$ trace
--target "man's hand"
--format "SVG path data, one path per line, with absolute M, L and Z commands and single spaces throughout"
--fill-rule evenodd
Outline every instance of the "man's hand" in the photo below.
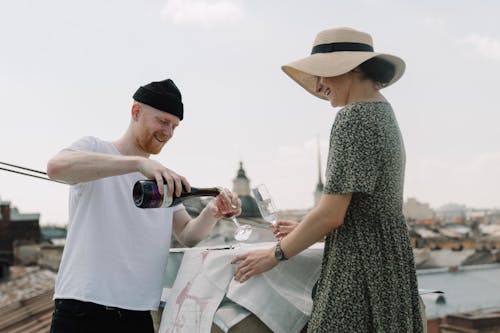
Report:
M 182 189 L 183 184 L 186 190 L 186 191 L 190 192 L 191 188 L 189 183 L 186 178 L 167 168 L 160 163 L 154 160 L 145 158 L 141 162 L 139 168 L 139 172 L 140 172 L 149 179 L 155 179 L 158 186 L 159 191 L 163 196 L 164 186 L 164 182 L 168 183 L 167 184 L 168 190 L 167 196 L 173 196 L 175 189 L 175 196 L 180 196 Z
M 278 260 L 276 258 L 274 254 L 274 247 L 266 250 L 259 250 L 236 256 L 231 262 L 231 264 L 238 264 L 235 271 L 234 276 L 235 280 L 241 283 L 246 281 L 253 276 L 267 271 L 273 268 L 278 264 Z
M 227 199 L 229 199 L 233 208 L 230 209 L 235 212 L 234 216 L 238 216 L 240 215 L 242 211 L 241 206 L 241 201 L 238 197 L 237 194 L 225 188 L 224 190 L 223 188 L 224 194 L 219 194 L 221 195 L 225 195 Z M 210 209 L 214 218 L 219 219 L 223 217 L 223 213 L 219 210 L 218 200 L 223 200 L 226 198 L 220 198 L 218 197 L 214 200 L 210 201 L 207 205 L 207 209 Z

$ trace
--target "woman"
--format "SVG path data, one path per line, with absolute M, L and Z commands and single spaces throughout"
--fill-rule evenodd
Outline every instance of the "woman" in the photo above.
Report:
M 405 154 L 401 135 L 391 106 L 379 91 L 402 77 L 405 65 L 402 59 L 391 55 L 373 52 L 371 35 L 348 28 L 337 28 L 323 31 L 317 35 L 311 55 L 282 67 L 285 73 L 315 96 L 329 101 L 333 107 L 344 106 L 337 114 L 332 129 L 324 192 L 318 205 L 285 237 L 269 250 L 257 251 L 235 257 L 232 263 L 238 263 L 235 272 L 235 280 L 242 282 L 277 265 L 280 261 L 295 255 L 326 236 L 322 270 L 317 286 L 308 332 L 422 332 L 416 275 L 412 251 L 402 210 Z

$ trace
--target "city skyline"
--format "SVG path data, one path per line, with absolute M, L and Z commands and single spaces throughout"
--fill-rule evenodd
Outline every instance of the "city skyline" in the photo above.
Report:
M 81 137 L 91 135 L 110 141 L 119 138 L 128 126 L 132 94 L 140 85 L 170 77 L 177 83 L 183 95 L 185 118 L 161 154 L 153 157 L 186 177 L 193 186 L 230 186 L 241 159 L 253 186 L 266 183 L 280 209 L 304 209 L 312 207 L 317 176 L 317 144 L 319 140 L 323 176 L 326 169 L 330 129 L 338 109 L 332 109 L 326 102 L 313 97 L 286 76 L 279 67 L 309 54 L 314 37 L 321 30 L 337 26 L 347 26 L 371 33 L 375 50 L 398 55 L 406 61 L 407 69 L 400 82 L 382 91 L 394 108 L 407 150 L 404 199 L 412 197 L 436 207 L 452 202 L 480 208 L 500 208 L 500 156 L 496 89 L 500 75 L 500 24 L 497 18 L 500 4 L 492 0 L 449 2 L 380 0 L 332 1 L 272 1 L 213 0 L 91 1 L 79 2 L 22 0 L 0 3 L 0 35 L 3 45 L 0 55 L 0 96 L 3 108 L 0 121 L 1 161 L 44 171 L 49 158 Z M 0 198 L 11 202 L 23 212 L 40 212 L 42 223 L 64 223 L 67 219 L 67 186 L 10 174 L 0 170 Z
M 427 205 L 435 213 L 439 213 L 439 211 L 446 211 L 451 210 L 455 212 L 462 209 L 465 211 L 470 210 L 500 211 L 500 208 L 496 207 L 472 207 L 464 203 L 451 202 L 447 202 L 443 204 L 438 207 L 434 207 L 424 200 L 419 199 L 421 198 L 407 197 L 409 198 L 405 198 L 405 206 L 407 201 L 412 199 L 417 201 L 419 205 Z M 18 209 L 18 213 L 22 215 L 36 214 L 40 212 L 27 212 L 22 209 L 22 207 L 18 207 L 16 204 L 11 202 L 12 206 Z M 64 226 L 67 224 L 62 221 L 44 221 L 40 224 L 45 225 L 55 225 Z M 298 208 L 290 207 L 286 209 L 283 209 L 284 211 L 297 209 Z M 236 179 L 236 174 L 240 167 L 238 167 L 232 180 Z M 315 196 L 315 191 L 311 191 L 311 195 Z M 3 201 L 0 192 L 0 202 Z M 246 172 L 245 166 L 243 164 L 243 170 Z M 19 169 L 13 168 L 9 168 L 13 170 L 17 170 Z M 313 208 L 312 207 L 306 207 L 306 209 Z M 317 162 L 321 162 L 319 158 Z M 22 172 L 26 172 L 25 170 L 21 170 Z M 322 179 L 325 175 L 321 175 Z M 315 184 L 315 190 L 317 189 Z M 298 209 L 304 209 L 304 207 Z M 253 187 L 250 182 L 251 187 Z M 242 163 L 241 161 L 238 163 Z

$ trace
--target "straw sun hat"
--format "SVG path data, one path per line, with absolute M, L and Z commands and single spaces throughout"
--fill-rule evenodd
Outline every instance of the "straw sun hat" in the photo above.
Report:
M 388 54 L 374 52 L 372 38 L 369 34 L 349 28 L 335 28 L 322 31 L 317 35 L 313 45 L 311 55 L 307 57 L 282 66 L 283 71 L 300 85 L 313 95 L 323 99 L 328 99 L 322 94 L 315 93 L 316 87 L 317 77 L 331 77 L 340 75 L 350 71 L 369 59 L 377 57 L 382 59 L 394 65 L 394 76 L 383 86 L 385 87 L 395 82 L 403 75 L 405 68 L 405 63 L 401 58 Z

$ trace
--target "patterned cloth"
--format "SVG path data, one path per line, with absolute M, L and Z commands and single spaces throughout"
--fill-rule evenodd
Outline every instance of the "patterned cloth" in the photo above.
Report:
M 405 155 L 401 134 L 390 104 L 383 102 L 363 102 L 351 104 L 340 110 L 333 124 L 324 193 L 328 194 L 353 193 L 351 201 L 342 226 L 327 235 L 321 273 L 314 299 L 314 307 L 308 329 L 310 333 L 333 332 L 382 332 L 386 333 L 423 332 L 419 306 L 417 282 L 412 250 L 402 210 Z

